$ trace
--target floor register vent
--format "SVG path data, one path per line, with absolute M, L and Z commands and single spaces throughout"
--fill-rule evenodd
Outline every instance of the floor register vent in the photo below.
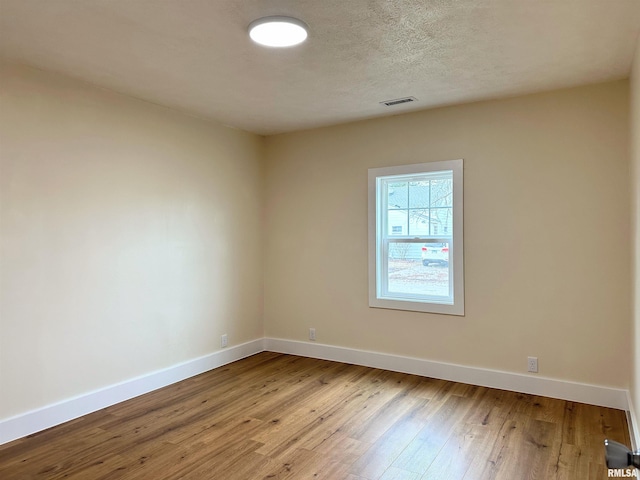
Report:
M 418 100 L 414 97 L 406 97 L 402 98 L 380 102 L 382 104 L 386 106 L 393 106 L 406 103 L 417 101 Z

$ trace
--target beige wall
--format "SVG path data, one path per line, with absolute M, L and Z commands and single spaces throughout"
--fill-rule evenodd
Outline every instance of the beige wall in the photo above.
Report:
M 267 336 L 306 341 L 309 327 L 317 328 L 317 342 L 525 374 L 528 355 L 539 356 L 540 376 L 624 388 L 629 386 L 629 372 L 618 366 L 630 363 L 630 229 L 628 84 L 627 80 L 505 100 L 477 103 L 276 136 L 267 138 L 265 330 Z M 465 241 L 466 317 L 460 317 L 368 308 L 367 296 L 367 168 L 464 158 L 465 162 Z
M 633 356 L 631 392 L 633 404 L 636 415 L 636 421 L 640 420 L 640 370 L 640 37 L 637 44 L 630 83 L 631 83 L 631 167 L 632 201 L 632 239 L 633 261 L 632 265 L 633 325 Z M 635 428 L 640 429 L 640 424 Z M 640 441 L 639 437 L 636 441 Z
M 226 128 L 41 71 L 5 64 L 0 77 L 1 219 L 0 419 L 216 351 L 222 334 L 227 332 L 231 345 L 263 337 L 261 231 L 263 137 Z
M 629 216 L 639 219 L 638 196 L 631 210 L 628 176 L 629 144 L 635 145 L 634 160 L 638 163 L 638 127 L 629 142 L 629 82 L 623 81 L 498 101 L 484 102 L 264 138 L 176 113 L 59 76 L 11 64 L 2 64 L 0 79 L 0 275 L 0 419 L 219 350 L 219 335 L 229 333 L 231 345 L 266 336 L 306 341 L 309 327 L 317 328 L 318 342 L 473 366 L 525 373 L 527 354 L 540 357 L 540 376 L 625 388 L 629 387 L 629 373 L 615 366 L 631 362 L 630 327 L 632 296 L 628 279 L 640 272 L 637 259 L 631 270 Z M 367 168 L 457 158 L 465 158 L 465 227 L 466 317 L 458 317 L 368 308 L 367 301 Z M 640 308 L 635 308 L 635 365 L 640 361 Z M 632 113 L 640 116 L 637 58 Z M 635 369 L 634 400 L 639 407 L 640 368 Z M 639 174 L 635 168 L 633 188 L 637 195 Z M 632 236 L 639 245 L 637 222 Z

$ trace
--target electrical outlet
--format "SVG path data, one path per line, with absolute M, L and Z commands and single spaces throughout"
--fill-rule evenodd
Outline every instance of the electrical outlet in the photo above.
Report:
M 310 328 L 309 331 L 309 338 L 311 341 L 315 341 L 316 339 L 316 332 L 315 328 Z
M 224 348 L 228 346 L 228 338 L 227 334 L 223 334 L 221 337 L 221 348 Z
M 534 373 L 538 373 L 538 358 L 536 357 L 528 357 L 528 372 Z

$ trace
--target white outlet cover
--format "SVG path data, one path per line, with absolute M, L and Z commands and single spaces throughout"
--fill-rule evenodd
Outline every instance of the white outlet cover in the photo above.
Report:
M 528 372 L 534 373 L 538 373 L 538 358 L 536 357 L 528 357 Z

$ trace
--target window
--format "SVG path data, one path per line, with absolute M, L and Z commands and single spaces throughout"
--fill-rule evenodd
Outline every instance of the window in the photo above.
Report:
M 394 167 L 369 169 L 369 306 L 375 307 L 458 315 L 464 315 L 463 238 L 463 159 Z

